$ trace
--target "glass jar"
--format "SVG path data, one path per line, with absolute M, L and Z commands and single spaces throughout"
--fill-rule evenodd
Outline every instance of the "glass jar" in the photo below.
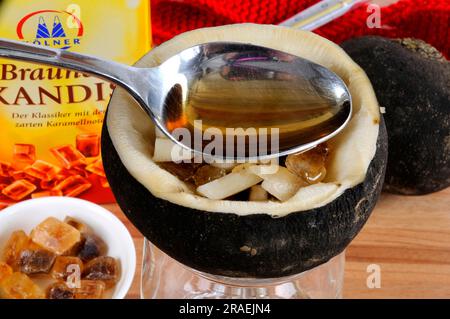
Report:
M 341 298 L 342 294 L 345 259 L 345 251 L 323 264 L 310 270 L 288 277 L 267 279 L 245 278 L 235 278 L 213 275 L 197 271 L 181 264 L 164 253 L 146 239 L 143 248 L 143 259 L 141 277 L 141 298 L 148 299 L 166 299 L 170 298 L 189 299 L 296 299 L 323 298 Z

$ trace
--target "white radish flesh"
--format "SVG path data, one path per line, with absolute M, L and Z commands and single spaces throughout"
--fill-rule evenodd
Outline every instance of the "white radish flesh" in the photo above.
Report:
M 292 197 L 305 183 L 298 177 L 290 172 L 287 168 L 279 166 L 266 166 L 262 165 L 258 166 L 256 165 L 249 168 L 248 170 L 262 178 L 264 180 L 261 185 L 267 192 L 281 201 L 285 201 Z
M 201 195 L 206 197 L 210 199 L 215 199 L 217 200 L 226 198 L 236 194 L 253 186 L 261 182 L 262 178 L 245 170 L 241 171 L 242 172 L 231 173 L 213 181 L 206 184 L 202 185 L 197 188 L 197 192 Z
M 177 162 L 191 159 L 193 156 L 191 152 L 177 145 L 168 139 L 162 138 L 156 138 L 154 150 L 153 161 L 158 162 Z

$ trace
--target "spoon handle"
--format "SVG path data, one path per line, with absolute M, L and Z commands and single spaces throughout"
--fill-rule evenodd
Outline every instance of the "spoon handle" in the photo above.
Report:
M 133 81 L 136 77 L 134 68 L 118 63 L 110 61 L 106 61 L 92 56 L 75 53 L 63 50 L 33 45 L 17 41 L 4 39 L 0 38 L 0 57 L 22 60 L 50 65 L 89 74 L 100 77 L 119 85 L 130 91 L 134 95 L 138 93 L 133 88 Z
M 323 0 L 286 20 L 280 23 L 280 25 L 310 31 L 314 30 L 343 15 L 349 11 L 357 5 L 369 2 L 369 0 Z

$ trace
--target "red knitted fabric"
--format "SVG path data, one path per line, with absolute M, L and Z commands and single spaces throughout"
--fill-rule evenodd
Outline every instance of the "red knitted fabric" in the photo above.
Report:
M 318 1 L 316 0 L 152 0 L 152 24 L 154 40 L 157 44 L 167 40 L 179 33 L 201 27 L 246 22 L 277 24 Z M 382 29 L 368 29 L 366 22 L 368 17 L 367 6 L 363 6 L 317 30 L 317 33 L 337 43 L 352 37 L 373 34 L 391 37 L 415 37 L 423 40 L 435 46 L 448 57 L 450 57 L 450 0 L 400 0 L 399 2 L 387 7 L 382 8 L 381 22 Z

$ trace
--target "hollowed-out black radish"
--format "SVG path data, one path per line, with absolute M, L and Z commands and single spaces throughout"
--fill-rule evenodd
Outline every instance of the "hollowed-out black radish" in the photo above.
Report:
M 347 83 L 353 99 L 354 113 L 351 121 L 344 131 L 329 141 L 330 152 L 326 177 L 321 183 L 298 188 L 285 202 L 270 198 L 263 192 L 254 201 L 236 200 L 217 200 L 201 196 L 185 183 L 152 161 L 155 132 L 152 122 L 123 90 L 116 89 L 109 105 L 102 136 L 102 152 L 105 171 L 112 189 L 121 208 L 128 217 L 145 236 L 167 254 L 186 265 L 201 271 L 225 276 L 266 278 L 292 275 L 322 264 L 341 252 L 358 233 L 368 218 L 379 196 L 383 182 L 387 155 L 387 135 L 371 85 L 363 70 L 357 65 L 336 45 L 312 33 L 274 26 L 246 24 L 195 30 L 181 35 L 152 50 L 138 62 L 137 66 L 154 66 L 184 48 L 210 41 L 225 41 L 242 42 L 271 47 L 304 57 L 329 68 L 340 76 Z

